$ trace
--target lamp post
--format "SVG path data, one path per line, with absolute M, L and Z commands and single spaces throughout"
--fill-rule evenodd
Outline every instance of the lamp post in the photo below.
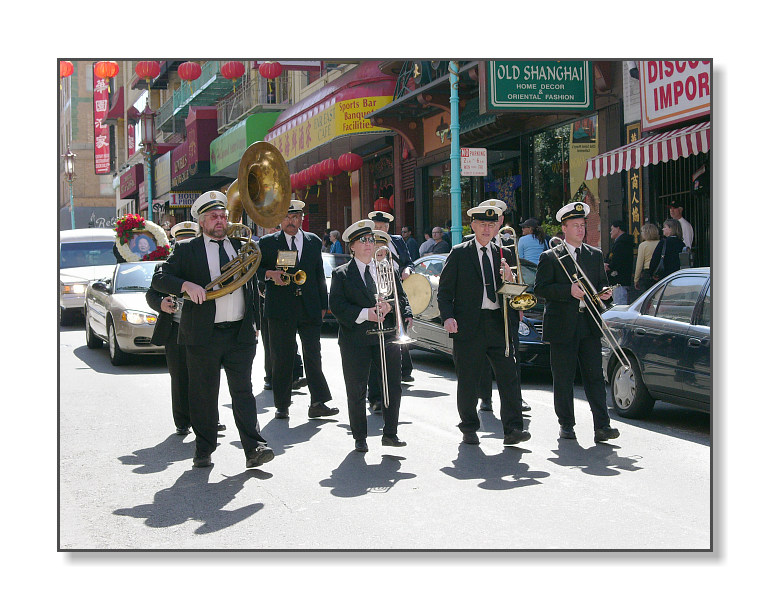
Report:
M 461 183 L 459 117 L 459 63 L 451 60 L 449 64 L 450 82 L 450 126 L 451 142 L 450 153 L 451 175 L 450 197 L 451 205 L 451 237 L 452 245 L 459 244 L 462 240 L 461 193 Z
M 74 203 L 73 192 L 73 182 L 75 178 L 75 159 L 77 155 L 71 152 L 69 143 L 68 145 L 66 154 L 62 155 L 64 162 L 64 170 L 65 178 L 69 185 L 70 212 L 71 220 L 71 228 L 75 229 Z
M 154 151 L 155 138 L 156 134 L 155 129 L 155 115 L 150 106 L 149 96 L 147 103 L 141 115 L 141 122 L 142 144 L 147 165 L 146 175 L 148 203 L 148 221 L 153 222 L 152 209 L 153 205 L 152 190 L 152 155 Z

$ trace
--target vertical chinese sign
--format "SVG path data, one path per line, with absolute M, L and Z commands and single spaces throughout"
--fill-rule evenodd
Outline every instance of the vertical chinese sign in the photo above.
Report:
M 95 174 L 110 174 L 110 146 L 109 127 L 105 122 L 109 109 L 109 99 L 108 80 L 98 77 L 94 74 L 93 88 L 94 110 L 94 152 Z
M 628 209 L 629 233 L 633 236 L 635 244 L 639 245 L 643 215 L 642 199 L 641 168 L 629 169 L 627 172 L 627 188 L 629 208 Z M 627 126 L 627 143 L 632 143 L 638 140 L 640 135 L 640 123 L 636 122 Z

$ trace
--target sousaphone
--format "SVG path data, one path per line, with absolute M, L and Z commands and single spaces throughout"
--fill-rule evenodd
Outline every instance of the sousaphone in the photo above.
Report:
M 274 228 L 287 214 L 291 199 L 291 187 L 289 169 L 280 151 L 270 143 L 259 141 L 248 147 L 240 161 L 237 179 L 227 189 L 228 230 L 227 236 L 242 242 L 238 255 L 222 268 L 223 273 L 206 286 L 206 300 L 212 300 L 231 293 L 245 284 L 256 272 L 261 261 L 261 253 L 249 227 L 241 223 L 244 211 L 257 225 L 267 228 Z

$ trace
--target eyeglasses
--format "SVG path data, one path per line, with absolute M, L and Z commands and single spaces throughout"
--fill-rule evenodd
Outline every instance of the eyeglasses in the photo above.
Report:
M 206 215 L 209 219 L 214 220 L 223 219 L 223 220 L 227 219 L 227 213 L 222 213 L 210 212 Z
M 374 244 L 376 239 L 372 236 L 363 236 L 359 238 L 358 237 L 358 241 L 362 243 L 367 243 Z

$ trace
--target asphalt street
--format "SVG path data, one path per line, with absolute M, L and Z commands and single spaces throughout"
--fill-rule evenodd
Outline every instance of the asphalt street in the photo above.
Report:
M 277 456 L 259 469 L 247 469 L 234 422 L 224 373 L 220 387 L 220 420 L 227 425 L 210 468 L 192 469 L 193 436 L 176 436 L 171 416 L 169 378 L 163 357 L 142 357 L 123 367 L 111 366 L 106 348 L 88 350 L 81 322 L 60 328 L 59 413 L 59 548 L 63 550 L 130 549 L 409 550 L 498 549 L 575 550 L 709 549 L 711 545 L 710 416 L 660 403 L 649 421 L 613 419 L 622 436 L 611 443 L 594 444 L 590 412 L 581 387 L 576 385 L 577 440 L 559 440 L 548 373 L 524 372 L 523 395 L 532 408 L 525 421 L 533 439 L 515 448 L 504 448 L 496 391 L 493 413 L 481 413 L 480 446 L 462 445 L 455 400 L 456 379 L 450 359 L 413 349 L 415 382 L 403 386 L 399 436 L 409 444 L 401 449 L 380 446 L 382 417 L 369 414 L 369 453 L 356 453 L 350 436 L 339 352 L 334 333 L 325 331 L 322 340 L 323 366 L 339 415 L 331 419 L 307 419 L 308 388 L 295 392 L 289 420 L 273 419 L 272 393 L 263 389 L 263 350 L 260 344 L 252 372 L 262 432 Z

